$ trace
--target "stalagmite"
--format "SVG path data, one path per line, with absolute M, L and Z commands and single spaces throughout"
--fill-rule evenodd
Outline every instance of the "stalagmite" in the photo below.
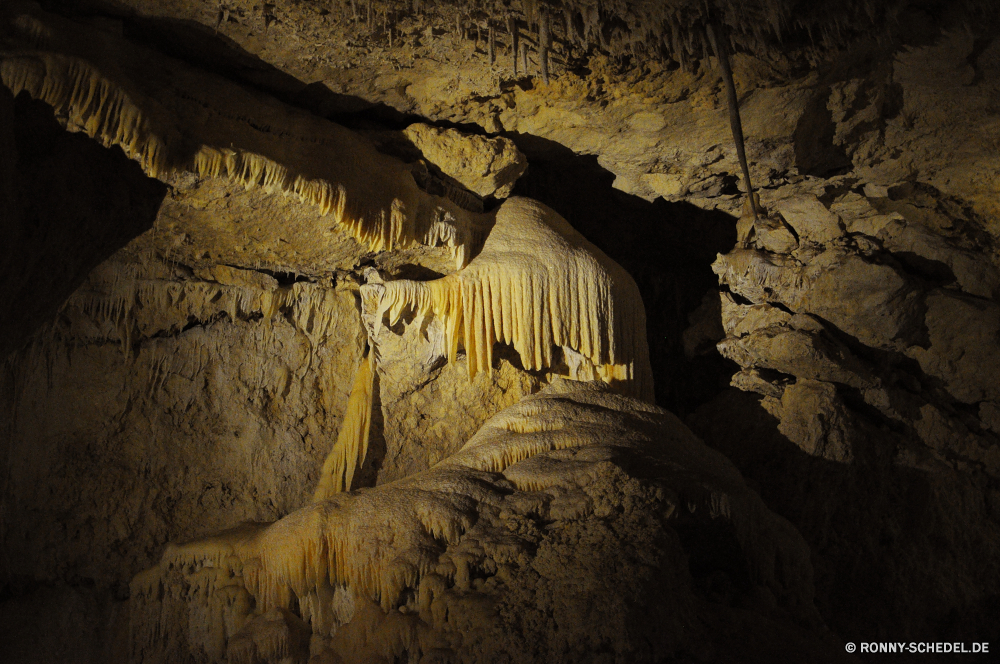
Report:
M 511 37 L 511 51 L 513 74 L 516 77 L 518 73 L 518 62 L 520 53 L 519 32 L 516 19 L 512 16 L 507 16 L 507 27 Z M 522 71 L 522 74 L 527 72 Z
M 202 618 L 216 635 L 228 636 L 229 661 L 257 661 L 253 656 L 286 656 L 305 643 L 303 623 L 288 609 L 294 606 L 319 637 L 334 623 L 334 648 L 344 655 L 371 652 L 390 659 L 419 659 L 421 653 L 459 651 L 452 661 L 486 661 L 474 651 L 462 651 L 464 635 L 477 644 L 477 630 L 497 620 L 498 606 L 490 593 L 518 583 L 508 572 L 537 558 L 537 541 L 531 530 L 519 533 L 514 510 L 541 509 L 571 491 L 587 500 L 581 485 L 600 491 L 593 478 L 623 477 L 614 460 L 662 458 L 669 464 L 648 470 L 683 491 L 688 513 L 732 527 L 738 545 L 745 554 L 750 582 L 768 587 L 784 601 L 808 596 L 809 589 L 776 579 L 776 556 L 781 574 L 801 574 L 809 552 L 785 522 L 771 516 L 732 466 L 703 446 L 675 417 L 652 405 L 609 392 L 600 385 L 559 381 L 489 420 L 458 453 L 425 471 L 379 487 L 338 495 L 300 509 L 274 523 L 248 525 L 185 544 L 169 546 L 157 566 L 137 576 L 131 585 L 135 651 L 144 652 L 169 628 L 187 630 L 198 620 L 165 622 L 186 589 L 189 615 Z M 609 499 L 639 499 L 636 480 L 628 487 L 610 488 Z M 668 522 L 681 495 L 660 487 L 659 494 L 675 496 L 664 503 Z M 255 616 L 249 615 L 238 591 L 244 589 L 252 596 Z M 567 555 L 594 555 L 582 540 L 582 550 L 564 549 Z M 325 616 L 318 615 L 314 598 L 326 598 Z M 584 506 L 580 514 L 592 521 L 595 509 Z M 449 641 L 439 638 L 450 631 L 458 638 Z M 649 533 L 641 527 L 632 532 L 642 538 Z M 544 508 L 557 523 L 564 518 Z M 225 605 L 223 596 L 239 600 Z
M 375 372 L 370 352 L 362 361 L 356 374 L 345 414 L 335 443 L 324 464 L 313 500 L 317 502 L 324 500 L 336 493 L 350 490 L 355 473 L 366 457 L 371 423 L 374 393 L 373 392 Z

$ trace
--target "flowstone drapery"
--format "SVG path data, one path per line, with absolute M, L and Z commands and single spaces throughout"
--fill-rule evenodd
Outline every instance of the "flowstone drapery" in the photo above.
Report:
M 168 549 L 159 564 L 132 582 L 133 659 L 140 661 L 230 660 L 275 662 L 311 650 L 316 662 L 389 661 L 442 658 L 447 661 L 586 661 L 596 652 L 610 652 L 616 661 L 656 661 L 675 652 L 688 635 L 681 624 L 698 633 L 707 608 L 694 594 L 687 568 L 674 566 L 678 555 L 709 556 L 714 546 L 735 546 L 743 563 L 728 572 L 747 593 L 749 608 L 772 604 L 804 624 L 814 620 L 808 551 L 790 524 L 770 514 L 726 459 L 704 447 L 676 418 L 658 408 L 608 391 L 599 384 L 561 380 L 489 420 L 457 454 L 427 471 L 381 486 L 337 495 L 297 511 L 272 524 L 253 524 Z

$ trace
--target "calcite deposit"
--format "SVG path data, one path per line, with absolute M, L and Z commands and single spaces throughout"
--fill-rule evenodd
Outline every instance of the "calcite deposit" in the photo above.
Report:
M 868 2 L 514 0 L 491 3 L 403 0 L 51 0 L 0 5 L 0 422 L 0 661 L 241 664 L 853 661 L 847 642 L 999 642 L 996 598 L 1000 592 L 1000 112 L 1000 19 L 985 0 Z

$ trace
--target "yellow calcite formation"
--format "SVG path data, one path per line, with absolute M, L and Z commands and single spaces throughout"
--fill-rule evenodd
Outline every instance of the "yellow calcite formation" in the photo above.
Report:
M 370 353 L 362 361 L 356 375 L 345 413 L 336 442 L 324 464 L 314 497 L 314 501 L 321 501 L 337 493 L 351 488 L 354 475 L 366 457 L 372 416 L 374 379 L 375 371 L 372 362 L 372 357 Z
M 418 187 L 407 165 L 381 154 L 368 141 L 346 129 L 177 62 L 170 61 L 96 29 L 24 6 L 15 6 L 6 19 L 15 47 L 0 53 L 0 81 L 16 95 L 23 92 L 52 106 L 58 116 L 66 118 L 68 128 L 80 130 L 107 146 L 118 146 L 154 179 L 186 170 L 204 177 L 225 177 L 245 185 L 296 196 L 313 205 L 373 251 L 400 249 L 418 243 L 451 246 L 458 265 L 464 265 L 468 248 L 482 241 L 488 219 L 465 211 L 447 199 L 427 194 Z
M 252 524 L 179 546 L 169 546 L 158 566 L 135 578 L 131 587 L 133 625 L 148 627 L 134 635 L 135 650 L 156 652 L 155 641 L 175 638 L 180 629 L 193 644 L 191 615 L 205 617 L 208 642 L 218 652 L 219 635 L 228 635 L 231 656 L 242 659 L 253 649 L 285 653 L 294 642 L 297 622 L 279 609 L 293 608 L 310 627 L 315 638 L 347 661 L 371 661 L 370 657 L 400 658 L 445 649 L 457 655 L 450 661 L 487 661 L 482 654 L 510 647 L 502 631 L 486 633 L 490 625 L 501 625 L 498 599 L 524 581 L 511 575 L 512 569 L 544 568 L 554 550 L 576 563 L 596 554 L 591 542 L 561 542 L 558 533 L 613 518 L 600 501 L 654 500 L 665 518 L 729 523 L 747 558 L 751 582 L 765 586 L 783 602 L 808 610 L 810 588 L 783 580 L 808 578 L 808 549 L 788 523 L 771 515 L 722 456 L 706 448 L 673 416 L 652 405 L 610 391 L 603 384 L 560 380 L 489 420 L 459 452 L 426 471 L 377 487 L 342 493 L 304 507 L 271 524 Z M 644 542 L 652 523 L 641 519 L 616 535 L 604 525 L 597 528 L 622 548 L 632 536 Z M 641 464 L 664 479 L 657 489 L 628 478 L 617 464 Z M 520 515 L 539 512 L 555 529 L 543 552 L 538 543 L 545 536 Z M 174 637 L 155 631 L 164 613 L 174 618 Z M 244 587 L 255 603 L 251 612 L 235 589 Z M 569 613 L 565 629 L 585 630 Z M 572 605 L 572 595 L 557 600 Z M 682 585 L 677 586 L 678 597 L 686 596 Z
M 470 377 L 492 368 L 494 343 L 512 344 L 528 371 L 542 371 L 565 361 L 570 378 L 599 379 L 610 384 L 621 384 L 624 390 L 649 402 L 654 399 L 645 330 L 645 312 L 638 289 L 628 273 L 584 238 L 557 213 L 537 201 L 516 197 L 505 202 L 496 213 L 496 222 L 479 255 L 464 269 L 435 281 L 424 282 L 401 280 L 364 288 L 382 290 L 375 318 L 376 332 L 385 314 L 392 325 L 407 311 L 443 318 L 448 358 L 455 361 L 460 345 L 464 347 Z M 560 359 L 558 348 L 568 349 Z
M 316 205 L 374 251 L 391 250 L 417 242 L 452 246 L 460 267 L 494 224 L 479 256 L 463 271 L 432 282 L 395 281 L 384 285 L 381 308 L 395 322 L 405 308 L 442 317 L 447 329 L 448 358 L 454 360 L 464 344 L 470 377 L 491 369 L 495 342 L 513 344 L 525 369 L 622 384 L 627 391 L 649 401 L 653 398 L 641 298 L 631 277 L 549 208 L 526 199 L 510 199 L 493 215 L 475 215 L 419 189 L 405 164 L 377 153 L 373 146 L 350 131 L 175 62 L 164 63 L 127 42 L 67 20 L 29 9 L 16 11 L 8 24 L 26 46 L 0 54 L 0 80 L 15 93 L 26 92 L 52 106 L 68 123 L 105 144 L 119 146 L 154 178 L 184 170 L 296 195 Z

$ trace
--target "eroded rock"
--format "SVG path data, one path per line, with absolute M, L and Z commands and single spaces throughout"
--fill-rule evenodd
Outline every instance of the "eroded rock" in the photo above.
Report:
M 421 473 L 304 508 L 273 524 L 251 526 L 168 549 L 161 563 L 133 581 L 132 610 L 137 652 L 155 652 L 185 644 L 195 650 L 201 638 L 183 618 L 169 620 L 166 631 L 154 629 L 164 611 L 201 616 L 220 631 L 241 630 L 229 642 L 241 645 L 249 633 L 259 643 L 260 621 L 275 621 L 294 593 L 312 627 L 318 660 L 353 662 L 372 657 L 435 656 L 456 660 L 589 661 L 601 650 L 637 661 L 655 661 L 701 641 L 722 652 L 733 652 L 738 640 L 698 626 L 691 635 L 676 626 L 697 623 L 706 612 L 734 603 L 746 609 L 721 609 L 743 616 L 735 634 L 767 624 L 774 634 L 799 634 L 794 652 L 818 652 L 822 640 L 788 624 L 782 614 L 807 626 L 816 622 L 808 551 L 788 523 L 771 515 L 726 460 L 700 443 L 676 418 L 657 408 L 609 392 L 598 384 L 559 381 L 490 419 L 457 453 Z M 329 623 L 317 617 L 311 597 L 340 592 L 345 587 L 353 596 L 354 611 Z M 268 613 L 252 619 L 223 598 L 248 591 Z M 719 567 L 709 559 L 710 542 L 727 541 L 736 557 Z M 228 585 L 198 582 L 196 578 L 221 572 Z M 672 601 L 649 603 L 650 594 L 669 595 Z M 194 588 L 199 590 L 178 597 L 173 588 Z

